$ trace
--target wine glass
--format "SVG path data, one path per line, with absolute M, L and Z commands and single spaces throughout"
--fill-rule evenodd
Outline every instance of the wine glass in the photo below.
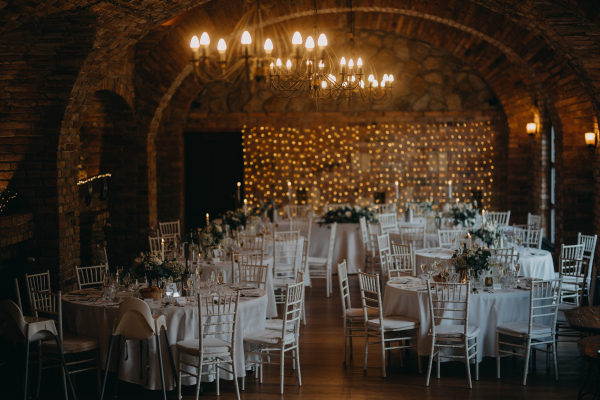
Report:
M 103 285 L 104 291 L 103 289 L 102 299 L 106 300 L 107 298 L 107 290 L 110 285 L 110 275 L 109 273 L 105 273 L 103 277 Z
M 166 279 L 164 277 L 160 279 L 159 284 L 159 288 L 161 292 L 161 297 L 163 301 L 163 305 L 165 301 Z
M 190 278 L 188 278 L 184 280 L 184 284 L 183 288 L 185 292 L 185 294 L 189 296 L 191 287 L 192 287 L 192 279 Z
M 222 269 L 219 269 L 218 272 L 217 276 L 217 280 L 219 285 L 222 285 L 224 280 L 224 273 Z
M 123 281 L 124 287 L 126 292 L 130 290 L 129 289 L 131 281 L 130 275 L 128 273 L 123 276 Z
M 421 262 L 420 267 L 422 271 L 422 272 L 424 275 L 427 267 L 427 263 L 425 262 Z

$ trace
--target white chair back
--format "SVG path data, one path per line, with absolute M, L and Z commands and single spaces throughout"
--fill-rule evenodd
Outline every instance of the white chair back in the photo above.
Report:
M 306 218 L 308 215 L 309 206 L 303 205 L 286 205 L 286 210 L 288 217 L 288 218 L 292 219 L 301 218 Z
M 76 272 L 78 288 L 80 290 L 86 287 L 98 285 L 103 283 L 104 277 L 108 272 L 107 266 L 103 265 L 97 265 L 99 266 L 83 267 L 76 267 Z
M 159 222 L 159 232 L 161 237 L 173 237 L 177 236 L 177 237 L 181 238 L 180 220 L 179 222 L 179 220 L 176 221 L 166 222 L 165 223 Z
M 127 298 L 120 304 L 118 316 L 114 321 L 113 326 L 113 336 L 121 335 L 124 340 L 150 340 L 156 333 L 156 329 L 155 322 L 150 309 L 148 305 L 142 300 L 134 298 Z
M 32 314 L 37 318 L 40 314 L 44 317 L 53 319 L 58 332 L 57 336 L 58 336 L 61 343 L 63 342 L 62 311 L 62 292 L 54 293 L 47 291 L 33 291 L 32 294 L 33 301 L 32 310 Z
M 594 263 L 593 264 L 595 253 L 595 249 L 597 241 L 597 235 L 582 235 L 580 232 L 578 235 L 578 244 L 584 244 L 584 259 L 589 260 L 588 276 L 588 280 L 590 278 Z
M 369 222 L 367 224 L 369 235 L 370 246 L 374 256 L 379 253 L 378 252 L 378 248 L 377 237 L 383 234 L 382 228 L 380 223 L 373 223 Z
M 584 250 L 585 246 L 583 244 L 573 245 L 563 245 L 565 244 L 561 245 L 561 257 L 568 259 L 571 259 L 582 260 L 584 255 Z
M 527 225 L 531 226 L 535 229 L 541 229 L 542 227 L 542 216 L 540 215 L 533 215 L 530 213 L 528 213 L 527 224 Z
M 302 313 L 304 286 L 304 282 L 300 282 L 292 285 L 286 285 L 285 295 L 286 297 L 283 311 L 282 338 L 286 338 L 286 332 L 290 324 L 293 324 L 294 328 L 294 333 L 297 341 L 300 327 L 300 321 Z
M 50 278 L 50 273 L 48 269 L 45 273 L 36 274 L 28 275 L 30 274 L 25 274 L 27 290 L 31 309 L 33 309 L 34 305 L 33 301 L 32 292 L 36 291 L 41 292 L 50 292 L 51 287 Z
M 360 217 L 359 222 L 360 222 L 361 234 L 363 244 L 365 252 L 366 251 L 370 251 L 372 250 L 371 245 L 371 243 L 369 235 L 369 231 L 367 226 L 366 217 Z
M 245 233 L 240 233 L 240 243 L 245 251 L 253 251 L 263 253 L 265 252 L 265 241 L 263 235 L 254 235 L 247 232 L 243 232 Z
M 508 212 L 488 212 L 486 215 L 486 219 L 487 219 L 494 222 L 499 226 L 508 226 L 509 224 L 510 217 L 511 211 L 506 211 Z
M 240 283 L 256 285 L 259 288 L 265 290 L 267 282 L 268 266 L 262 265 L 258 265 L 238 264 L 239 272 L 239 277 Z
M 346 310 L 351 309 L 351 299 L 349 285 L 347 269 L 346 260 L 342 261 L 344 262 L 338 264 L 338 277 L 340 288 L 341 297 L 342 305 L 344 312 L 344 318 L 346 314 Z
M 304 274 L 308 273 L 307 272 L 308 264 L 309 251 L 310 243 L 308 239 L 305 239 L 303 245 L 301 263 L 301 271 L 298 271 Z
M 296 260 L 300 231 L 289 231 L 285 232 L 273 232 L 273 272 L 276 277 L 295 277 L 296 271 Z
M 335 244 L 335 240 L 337 228 L 337 223 L 334 223 L 330 225 L 330 231 L 329 246 L 327 256 L 327 269 L 331 271 L 332 265 L 334 248 Z
M 588 265 L 586 260 L 578 259 L 572 259 L 559 257 L 559 277 L 562 278 L 563 282 L 561 286 L 560 301 L 561 303 L 565 303 L 566 298 L 570 300 L 569 304 L 580 306 L 580 301 L 585 293 L 586 279 Z
M 511 248 L 497 249 L 488 249 L 492 256 L 499 262 L 506 264 L 514 264 L 519 262 L 519 254 L 514 252 L 514 248 L 512 246 Z
M 399 233 L 399 228 L 397 219 L 397 215 L 394 213 L 389 213 L 385 214 L 381 214 L 377 215 L 378 221 L 381 225 L 382 232 L 387 233 Z
M 416 276 L 415 263 L 415 257 L 413 253 L 403 254 L 389 254 L 387 263 L 389 279 L 405 276 Z
M 240 283 L 239 274 L 239 270 L 238 265 L 242 264 L 249 265 L 262 265 L 265 257 L 264 253 L 244 253 L 240 254 L 234 254 L 232 257 L 232 283 Z
M 313 222 L 312 218 L 292 218 L 290 221 L 290 231 L 299 231 L 301 235 L 302 235 L 308 240 L 310 240 L 311 233 L 312 227 L 312 222 Z
M 389 233 L 384 234 L 377 237 L 378 245 L 379 256 L 382 273 L 384 278 L 388 276 L 388 257 L 391 253 L 390 244 Z
M 464 234 L 464 230 L 458 230 L 454 229 L 452 230 L 438 230 L 438 238 L 439 246 L 443 248 L 455 248 L 458 246 L 460 239 Z
M 414 253 L 413 250 L 412 244 L 400 244 L 393 242 L 391 244 L 392 254 L 410 254 Z
M 406 245 L 408 244 L 412 244 L 414 250 L 426 248 L 426 227 L 423 225 L 416 225 L 412 224 L 408 225 L 402 225 L 401 223 L 400 228 L 401 243 Z
M 161 251 L 161 239 L 163 238 L 157 237 L 152 237 L 150 236 L 148 237 L 149 241 L 150 251 Z
M 555 337 L 556 319 L 558 311 L 559 298 L 562 284 L 562 278 L 543 281 L 532 281 L 531 285 L 528 328 L 528 335 L 532 336 L 534 320 L 542 318 L 542 320 L 536 323 L 551 327 L 551 337 Z M 550 319 L 549 324 L 543 323 Z
M 526 237 L 524 241 L 523 240 L 523 245 L 527 247 L 541 249 L 543 240 L 543 229 L 529 229 L 528 228 Z
M 430 332 L 430 336 L 436 336 L 436 326 L 445 325 L 442 321 L 448 321 L 447 324 L 454 325 L 463 325 L 463 329 L 462 333 L 467 337 L 469 318 L 470 283 L 440 283 L 429 281 L 427 286 L 431 319 Z
M 385 326 L 382 319 L 384 315 L 382 311 L 381 291 L 379 283 L 379 275 L 377 274 L 373 275 L 364 273 L 360 271 L 358 272 L 359 278 L 359 283 L 361 295 L 361 303 L 363 310 L 364 320 L 365 322 L 369 320 L 368 314 L 368 310 L 373 310 L 378 313 L 381 327 Z
M 234 348 L 236 337 L 236 329 L 238 321 L 238 306 L 240 302 L 240 290 L 233 294 L 227 294 L 216 296 L 211 295 L 207 296 L 197 295 L 199 318 L 199 351 L 203 352 L 203 343 L 207 336 L 218 336 L 218 339 L 229 342 Z
M 0 320 L 5 321 L 3 336 L 8 340 L 15 343 L 25 343 L 26 340 L 33 341 L 50 338 L 47 332 L 57 336 L 56 328 L 53 320 L 38 320 L 32 323 L 25 320 L 21 309 L 11 300 L 5 299 L 0 302 Z
M 377 214 L 383 214 L 396 213 L 396 206 L 395 202 L 390 204 L 372 204 L 371 207 L 375 210 Z

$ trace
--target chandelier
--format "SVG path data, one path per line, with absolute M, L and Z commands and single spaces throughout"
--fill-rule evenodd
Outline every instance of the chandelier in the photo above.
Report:
M 328 41 L 324 32 L 319 35 L 316 45 L 313 36 L 308 36 L 304 42 L 300 32 L 296 31 L 292 37 L 291 52 L 285 40 L 275 40 L 281 46 L 280 53 L 289 54 L 284 66 L 281 57 L 273 57 L 274 43 L 270 38 L 265 38 L 264 29 L 264 22 L 268 12 L 258 2 L 243 16 L 234 29 L 232 37 L 242 37 L 228 50 L 225 40 L 221 38 L 216 46 L 218 54 L 211 54 L 209 49 L 210 37 L 205 31 L 199 39 L 196 35 L 191 39 L 192 59 L 196 79 L 201 83 L 220 82 L 230 83 L 239 79 L 251 80 L 267 83 L 276 96 L 284 98 L 296 98 L 305 93 L 318 100 L 329 102 L 358 99 L 365 103 L 381 104 L 391 99 L 394 77 L 386 74 L 379 82 L 374 67 L 369 64 L 367 73 L 361 57 L 356 57 L 354 42 L 354 22 L 352 4 L 350 5 L 349 54 L 338 59 L 333 50 L 328 47 Z M 282 38 L 290 36 L 282 26 L 276 24 L 271 27 L 276 38 Z M 317 4 L 314 0 L 314 20 L 313 35 L 317 36 Z M 257 43 L 264 43 L 262 50 L 258 48 Z M 253 39 L 250 30 L 255 34 Z

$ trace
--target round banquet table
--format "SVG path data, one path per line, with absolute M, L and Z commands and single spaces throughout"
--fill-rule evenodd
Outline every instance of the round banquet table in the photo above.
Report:
M 529 277 L 543 280 L 554 279 L 554 266 L 551 253 L 544 250 L 529 248 L 524 248 L 519 254 L 519 262 L 521 266 L 519 272 L 519 276 Z M 415 251 L 416 268 L 422 262 L 431 263 L 435 258 L 446 259 L 450 259 L 454 253 L 454 249 L 438 248 L 423 249 Z
M 273 318 L 277 316 L 277 310 L 273 284 L 273 275 L 272 271 L 273 265 L 273 256 L 267 255 L 263 260 L 263 265 L 268 266 L 266 289 L 267 300 L 268 299 L 266 316 L 269 318 Z M 206 281 L 210 277 L 212 272 L 215 272 L 215 277 L 220 269 L 224 272 L 224 283 L 234 283 L 232 279 L 232 261 L 223 261 L 221 262 L 215 262 L 212 264 L 203 263 L 198 267 L 203 269 L 201 281 Z
M 119 304 L 101 300 L 101 291 L 96 289 L 86 289 L 63 295 L 63 311 L 65 328 L 72 334 L 97 338 L 99 342 L 101 365 L 105 364 L 114 319 L 118 316 Z M 160 390 L 160 373 L 155 340 L 143 341 L 143 348 L 140 352 L 140 341 L 127 341 L 127 346 L 123 348 L 119 379 L 142 386 L 151 390 Z M 266 314 L 268 299 L 265 291 L 257 289 L 259 297 L 248 297 L 240 299 L 235 348 L 235 361 L 239 377 L 246 376 L 243 338 L 246 332 L 265 329 Z M 157 300 L 151 310 L 153 315 L 165 315 L 170 346 L 176 365 L 178 358 L 176 342 L 199 338 L 198 308 L 191 305 L 162 307 Z M 166 390 L 173 390 L 177 376 L 173 377 L 171 365 L 163 336 L 161 342 Z M 114 371 L 116 364 L 116 346 L 112 352 L 110 368 Z M 195 377 L 183 377 L 183 385 L 192 385 L 196 383 Z M 233 379 L 231 374 L 221 371 L 219 376 L 226 379 Z M 146 370 L 148 349 L 150 370 Z M 89 296 L 78 296 L 77 293 L 85 293 Z M 225 286 L 225 292 L 233 292 Z M 97 301 L 87 301 L 88 297 Z M 230 338 L 223 337 L 221 339 L 227 340 Z
M 525 290 L 515 289 L 510 292 L 504 292 L 494 289 L 492 293 L 483 292 L 470 296 L 469 313 L 469 324 L 480 328 L 478 361 L 485 356 L 495 357 L 496 337 L 496 327 L 506 323 L 518 321 L 528 321 L 529 309 L 529 291 Z M 399 315 L 409 317 L 420 321 L 420 327 L 417 333 L 418 341 L 418 354 L 422 356 L 429 356 L 431 349 L 431 339 L 429 335 L 431 316 L 428 301 L 428 293 L 425 286 L 420 285 L 420 279 L 409 277 L 390 282 L 386 285 L 383 303 L 383 316 L 390 316 Z M 401 284 L 397 282 L 407 282 L 407 284 Z

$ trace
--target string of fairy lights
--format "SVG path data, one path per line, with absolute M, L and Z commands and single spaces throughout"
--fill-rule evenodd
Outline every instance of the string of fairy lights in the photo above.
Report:
M 494 165 L 500 156 L 497 134 L 490 120 L 483 119 L 479 121 L 444 123 L 398 123 L 344 126 L 308 126 L 297 127 L 265 126 L 243 127 L 245 196 L 251 206 L 261 200 L 273 198 L 278 204 L 308 204 L 317 209 L 327 203 L 373 204 L 377 198 L 388 203 L 397 202 L 400 209 L 410 202 L 427 201 L 448 202 L 452 191 L 452 200 L 470 202 L 474 191 L 479 191 L 484 207 L 490 208 L 497 183 L 494 178 Z M 398 185 L 398 198 L 396 198 L 396 181 Z

